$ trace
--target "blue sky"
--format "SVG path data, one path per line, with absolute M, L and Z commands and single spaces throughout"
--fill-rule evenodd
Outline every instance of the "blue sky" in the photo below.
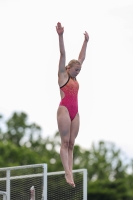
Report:
M 104 0 L 90 0 L 67 1 L 55 0 L 46 1 L 28 0 L 0 0 L 0 67 L 1 71 L 0 84 L 1 97 L 0 100 L 0 111 L 5 117 L 9 117 L 13 111 L 22 111 L 28 114 L 30 122 L 35 122 L 43 128 L 43 136 L 53 135 L 57 130 L 56 112 L 60 100 L 59 91 L 57 80 L 57 74 L 59 58 L 59 54 L 58 37 L 55 28 L 57 21 L 61 22 L 64 27 L 64 38 L 67 63 L 72 59 L 77 58 L 84 38 L 83 31 L 88 31 L 90 38 L 87 49 L 86 58 L 84 62 L 82 70 L 78 77 L 80 86 L 79 95 L 79 108 L 81 123 L 78 137 L 75 142 L 85 148 L 90 148 L 92 143 L 101 140 L 114 142 L 119 147 L 126 153 L 128 157 L 133 157 L 133 147 L 132 143 L 133 125 L 133 44 L 133 0 L 114 0 L 110 1 Z

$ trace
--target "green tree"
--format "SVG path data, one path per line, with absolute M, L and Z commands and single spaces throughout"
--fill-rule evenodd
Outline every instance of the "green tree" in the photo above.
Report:
M 124 178 L 125 176 L 125 172 L 127 169 L 128 165 L 123 163 L 122 157 L 124 157 L 124 156 L 120 149 L 117 148 L 114 143 L 101 141 L 96 145 L 93 144 L 91 149 L 88 161 L 89 161 L 89 166 L 92 166 L 90 170 L 91 174 L 90 175 L 90 179 L 93 179 L 95 175 L 96 178 L 97 176 L 97 179 L 106 179 L 113 180 L 119 178 Z
M 91 181 L 89 182 L 88 193 L 88 199 L 95 200 L 133 200 L 133 195 L 131 187 L 128 187 L 128 183 L 126 178 L 122 178 L 124 179 L 118 179 L 114 181 L 110 181 L 105 179 L 106 180 L 97 180 L 93 182 Z
M 5 123 L 7 130 L 3 135 L 3 140 L 6 141 L 10 141 L 15 144 L 19 146 L 21 145 L 21 143 L 25 136 L 28 136 L 28 139 L 32 140 L 32 139 L 34 135 L 38 135 L 38 137 L 41 133 L 41 127 L 35 124 L 36 123 L 28 124 L 28 118 L 26 114 L 22 112 L 20 113 L 18 113 L 14 112 L 13 114 Z
M 129 166 L 133 168 L 133 160 L 127 165 L 124 161 L 124 156 L 120 149 L 117 148 L 114 143 L 101 141 L 98 143 L 93 143 L 91 149 L 85 149 L 79 146 L 80 145 L 75 145 L 74 150 L 74 169 L 85 168 L 88 170 L 88 199 L 95 200 L 133 200 L 133 169 L 132 174 L 128 174 L 127 170 Z M 24 113 L 15 113 L 5 122 L 1 114 L 0 117 L 0 166 L 3 167 L 23 165 L 43 163 L 48 163 L 48 172 L 55 171 L 62 171 L 63 168 L 59 154 L 60 142 L 59 131 L 54 136 L 50 137 L 42 138 L 41 133 L 41 127 L 34 123 L 28 123 L 28 116 Z
M 3 167 L 17 166 L 24 165 L 32 164 L 36 163 L 40 163 L 40 161 L 39 157 L 37 153 L 29 149 L 31 148 L 27 148 L 23 146 L 18 147 L 18 146 L 9 141 L 10 142 L 0 142 L 0 166 Z
M 28 116 L 24 113 L 16 113 L 16 112 L 12 114 L 12 115 L 7 121 L 3 122 L 5 127 L 4 130 L 0 127 L 1 132 L 0 133 L 0 160 L 1 166 L 5 166 L 21 165 L 32 164 L 43 163 L 47 163 L 48 165 L 48 170 L 50 171 L 63 170 L 59 154 L 57 148 L 58 144 L 59 146 L 59 141 L 55 139 L 59 138 L 58 134 L 55 135 L 54 138 L 47 137 L 44 139 L 41 135 L 41 127 L 34 123 L 28 123 Z M 2 122 L 2 116 L 0 119 L 1 119 Z

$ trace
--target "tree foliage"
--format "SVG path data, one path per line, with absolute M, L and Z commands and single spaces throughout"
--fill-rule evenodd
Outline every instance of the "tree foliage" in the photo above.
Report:
M 0 167 L 16 166 L 23 165 L 44 163 L 48 163 L 48 171 L 62 171 L 63 169 L 59 154 L 60 142 L 59 131 L 54 136 L 50 137 L 42 138 L 42 130 L 40 126 L 35 123 L 28 123 L 28 117 L 24 112 L 18 113 L 14 112 L 8 120 L 4 121 L 4 120 L 1 114 L 0 117 Z M 95 200 L 133 200 L 133 175 L 126 172 L 129 167 L 133 167 L 133 161 L 127 165 L 125 164 L 123 155 L 120 149 L 116 148 L 115 144 L 109 142 L 99 141 L 99 143 L 93 143 L 91 149 L 84 149 L 78 145 L 75 145 L 74 152 L 74 169 L 85 168 L 88 170 L 88 199 Z

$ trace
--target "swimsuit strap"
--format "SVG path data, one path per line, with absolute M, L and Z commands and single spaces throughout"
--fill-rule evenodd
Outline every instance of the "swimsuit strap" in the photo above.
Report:
M 62 86 L 60 88 L 64 87 L 69 81 L 71 77 L 68 75 L 69 76 L 67 82 Z

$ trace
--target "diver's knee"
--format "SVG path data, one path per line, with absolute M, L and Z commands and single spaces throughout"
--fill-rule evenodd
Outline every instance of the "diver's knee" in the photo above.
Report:
M 74 146 L 74 141 L 69 141 L 69 149 L 72 150 L 73 150 Z
M 62 141 L 61 147 L 64 148 L 68 149 L 69 145 L 69 141 L 67 140 L 63 140 L 65 141 Z

